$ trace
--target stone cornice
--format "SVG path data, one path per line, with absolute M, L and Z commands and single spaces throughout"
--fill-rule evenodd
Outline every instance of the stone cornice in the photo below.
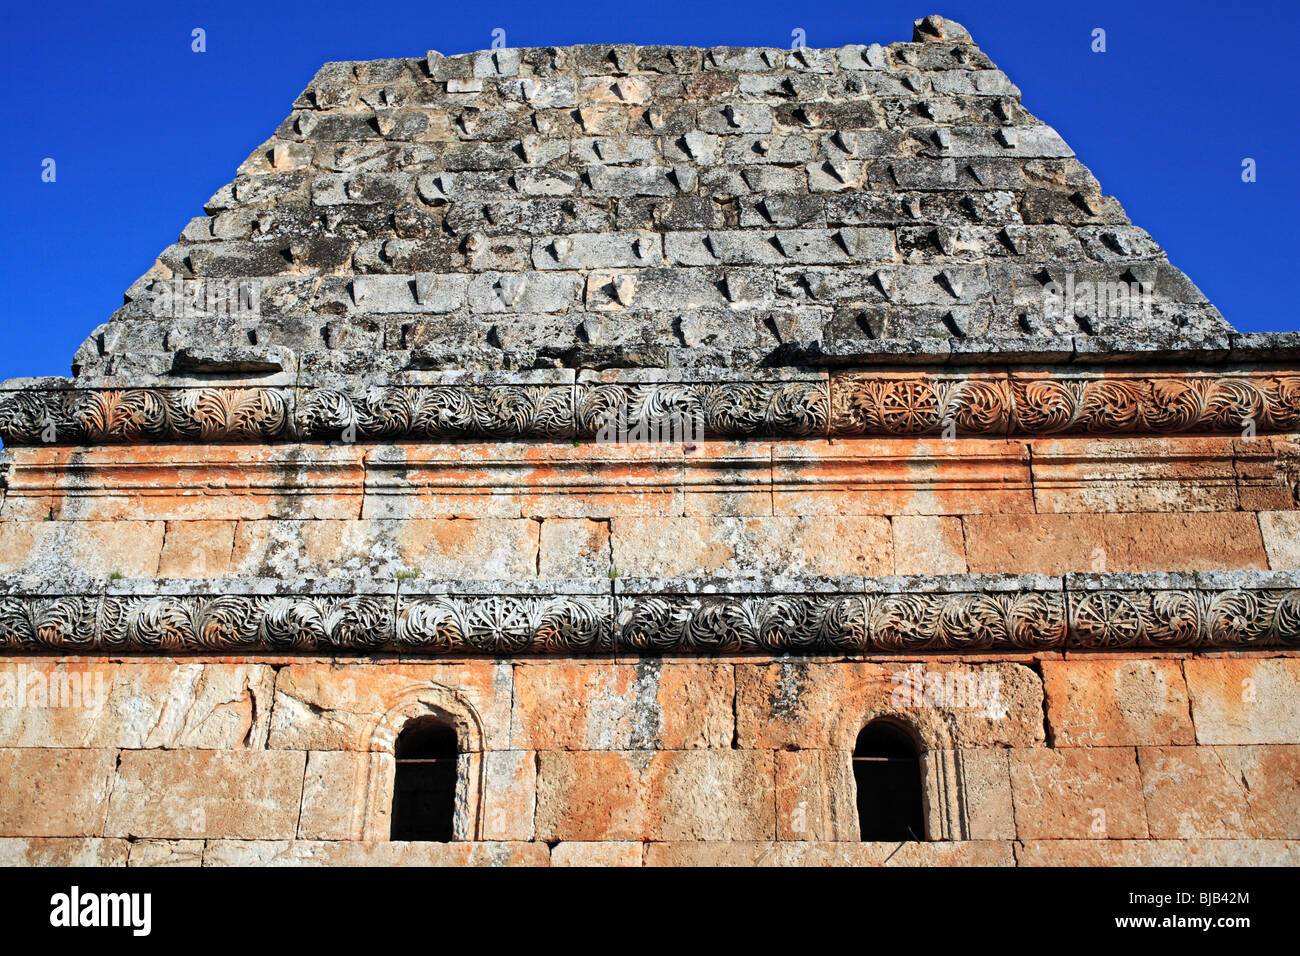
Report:
M 1076 574 L 1063 576 L 968 575 L 882 578 L 768 578 L 439 583 L 426 580 L 123 580 L 54 585 L 11 577 L 0 579 L 0 651 L 8 653 L 393 653 L 428 656 L 744 654 L 842 654 L 1155 649 L 1199 650 L 1300 646 L 1300 572 L 1208 572 L 1168 574 Z
M 292 385 L 199 385 L 119 389 L 72 387 L 48 380 L 0 392 L 0 438 L 8 445 L 72 445 L 188 443 L 494 439 L 505 440 L 632 439 L 676 430 L 687 438 L 799 438 L 828 436 L 1011 436 L 1282 432 L 1300 429 L 1300 370 L 1251 368 L 1201 372 L 1139 372 L 1100 368 L 1064 371 L 803 371 L 648 370 L 574 374 L 566 370 L 514 373 L 457 373 L 383 377 L 358 387 L 341 382 Z

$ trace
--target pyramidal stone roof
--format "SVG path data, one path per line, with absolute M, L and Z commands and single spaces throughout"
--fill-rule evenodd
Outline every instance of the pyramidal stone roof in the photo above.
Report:
M 624 45 L 492 50 L 461 55 L 326 64 L 294 103 L 292 113 L 125 295 L 125 305 L 87 339 L 73 361 L 78 381 L 143 382 L 180 376 L 285 372 L 343 376 L 439 369 L 488 370 L 813 366 L 968 358 L 1066 360 L 1085 354 L 1228 348 L 1231 327 L 1145 231 L 1133 225 L 1056 132 L 1023 109 L 1019 91 L 956 23 L 930 16 L 915 23 L 913 42 L 823 49 L 698 48 Z

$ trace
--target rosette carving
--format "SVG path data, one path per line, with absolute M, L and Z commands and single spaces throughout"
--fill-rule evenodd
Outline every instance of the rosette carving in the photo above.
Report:
M 1300 644 L 1300 591 L 1234 589 L 1221 591 L 1090 591 L 1072 597 L 1072 641 L 1076 646 L 1098 648 L 1143 647 L 1241 647 Z
M 834 426 L 839 433 L 893 436 L 915 436 L 940 433 L 950 427 L 958 434 L 977 435 L 1006 433 L 1009 421 L 1009 400 L 1005 382 L 992 378 L 889 377 L 865 375 L 838 376 L 833 387 L 836 396 Z

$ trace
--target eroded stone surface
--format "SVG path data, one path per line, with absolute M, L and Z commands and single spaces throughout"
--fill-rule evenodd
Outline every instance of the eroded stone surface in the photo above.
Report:
M 772 753 L 741 751 L 663 751 L 547 752 L 540 755 L 538 839 L 618 841 L 627 840 L 739 840 L 769 838 L 775 833 Z
M 280 841 L 271 840 L 209 840 L 204 853 L 204 866 L 299 866 L 308 865 L 353 866 L 544 866 L 550 861 L 546 844 L 531 843 L 475 842 L 445 843 Z
M 893 571 L 892 538 L 887 518 L 867 516 L 852 518 L 821 517 L 817 518 L 615 518 L 612 523 L 613 562 L 620 573 L 643 577 L 667 577 L 696 574 L 779 573 L 841 575 L 883 575 Z
M 80 663 L 55 663 L 45 659 L 8 659 L 0 663 L 0 680 L 12 676 L 15 690 L 22 687 L 28 706 L 0 706 L 0 746 L 28 747 L 241 749 L 265 747 L 276 675 L 268 665 L 177 662 L 131 662 L 112 663 L 92 658 Z
M 641 866 L 645 846 L 639 842 L 564 842 L 556 845 L 551 849 L 550 862 L 551 866 L 568 866 L 637 867 Z
M 731 747 L 733 735 L 733 686 L 731 666 L 705 663 L 668 664 L 650 658 L 635 664 L 521 664 L 514 668 L 515 699 L 512 736 L 514 746 L 540 750 L 671 750 Z
M 1180 661 L 1115 660 L 1095 661 L 1043 661 L 1042 668 L 1048 720 L 1054 747 L 1097 746 L 1124 746 L 1193 743 L 1193 735 L 1187 688 Z
M 96 838 L 59 838 L 26 837 L 22 838 L 0 838 L 0 866 L 27 867 L 80 867 L 123 866 L 127 864 L 128 850 L 134 848 L 127 841 Z
M 487 745 L 500 750 L 508 746 L 510 730 L 511 666 L 480 661 L 441 665 L 403 665 L 380 668 L 363 666 L 293 665 L 282 669 L 278 676 L 268 747 L 284 750 L 373 750 L 379 717 L 409 701 L 419 699 L 426 690 L 445 689 L 475 710 Z
M 1137 763 L 1133 748 L 1017 749 L 1010 753 L 1017 836 L 1021 839 L 1059 838 L 1108 840 L 1147 838 L 1148 827 Z
M 1295 839 L 1300 835 L 1300 746 L 1140 748 L 1138 753 L 1151 836 L 1158 839 L 1226 838 Z
M 27 837 L 71 837 L 104 835 L 105 816 L 109 809 L 109 797 L 114 788 L 114 767 L 118 752 L 104 749 L 0 749 L 0 778 L 7 782 L 0 794 L 0 836 Z
M 771 664 L 737 665 L 737 738 L 741 747 L 782 748 L 790 747 L 852 750 L 858 732 L 872 718 L 889 714 L 912 724 L 927 748 L 950 749 L 954 746 L 1034 746 L 1043 744 L 1042 685 L 1036 673 L 1021 665 L 1003 663 L 980 665 L 928 663 L 921 668 L 919 684 L 913 665 L 864 663 L 824 664 L 793 660 Z
M 1013 846 L 1010 842 L 992 841 L 967 841 L 932 843 L 917 842 L 899 843 L 716 842 L 678 843 L 667 842 L 647 844 L 645 862 L 646 866 L 912 866 L 931 865 L 1014 866 Z
M 291 839 L 295 834 L 303 792 L 304 752 L 284 752 L 156 751 L 122 751 L 104 830 L 110 836 L 176 839 L 214 838 L 253 839 Z
M 1187 660 L 1183 665 L 1192 702 L 1192 716 L 1196 731 L 1196 742 L 1202 744 L 1300 744 L 1300 658 L 1259 659 L 1217 658 L 1205 660 Z

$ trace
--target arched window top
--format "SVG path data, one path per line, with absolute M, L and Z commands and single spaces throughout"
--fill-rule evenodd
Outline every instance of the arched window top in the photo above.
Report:
M 920 748 L 913 733 L 897 722 L 888 718 L 877 718 L 866 725 L 859 734 L 855 746 L 855 757 L 859 752 L 868 750 L 877 756 L 885 757 L 918 759 Z
M 396 739 L 394 750 L 396 768 L 394 784 L 391 839 L 397 841 L 428 841 L 444 842 L 452 840 L 456 789 L 457 785 L 458 742 L 455 728 L 443 719 L 433 716 L 421 716 L 408 721 Z
M 925 838 L 924 811 L 919 748 L 912 734 L 894 721 L 884 718 L 871 721 L 858 735 L 853 755 L 853 767 L 857 793 L 857 805 L 861 839 L 865 841 L 919 841 Z
M 413 759 L 436 758 L 449 753 L 454 756 L 458 749 L 457 735 L 454 727 L 446 720 L 433 716 L 421 716 L 408 721 L 397 739 L 394 750 L 396 759 Z

